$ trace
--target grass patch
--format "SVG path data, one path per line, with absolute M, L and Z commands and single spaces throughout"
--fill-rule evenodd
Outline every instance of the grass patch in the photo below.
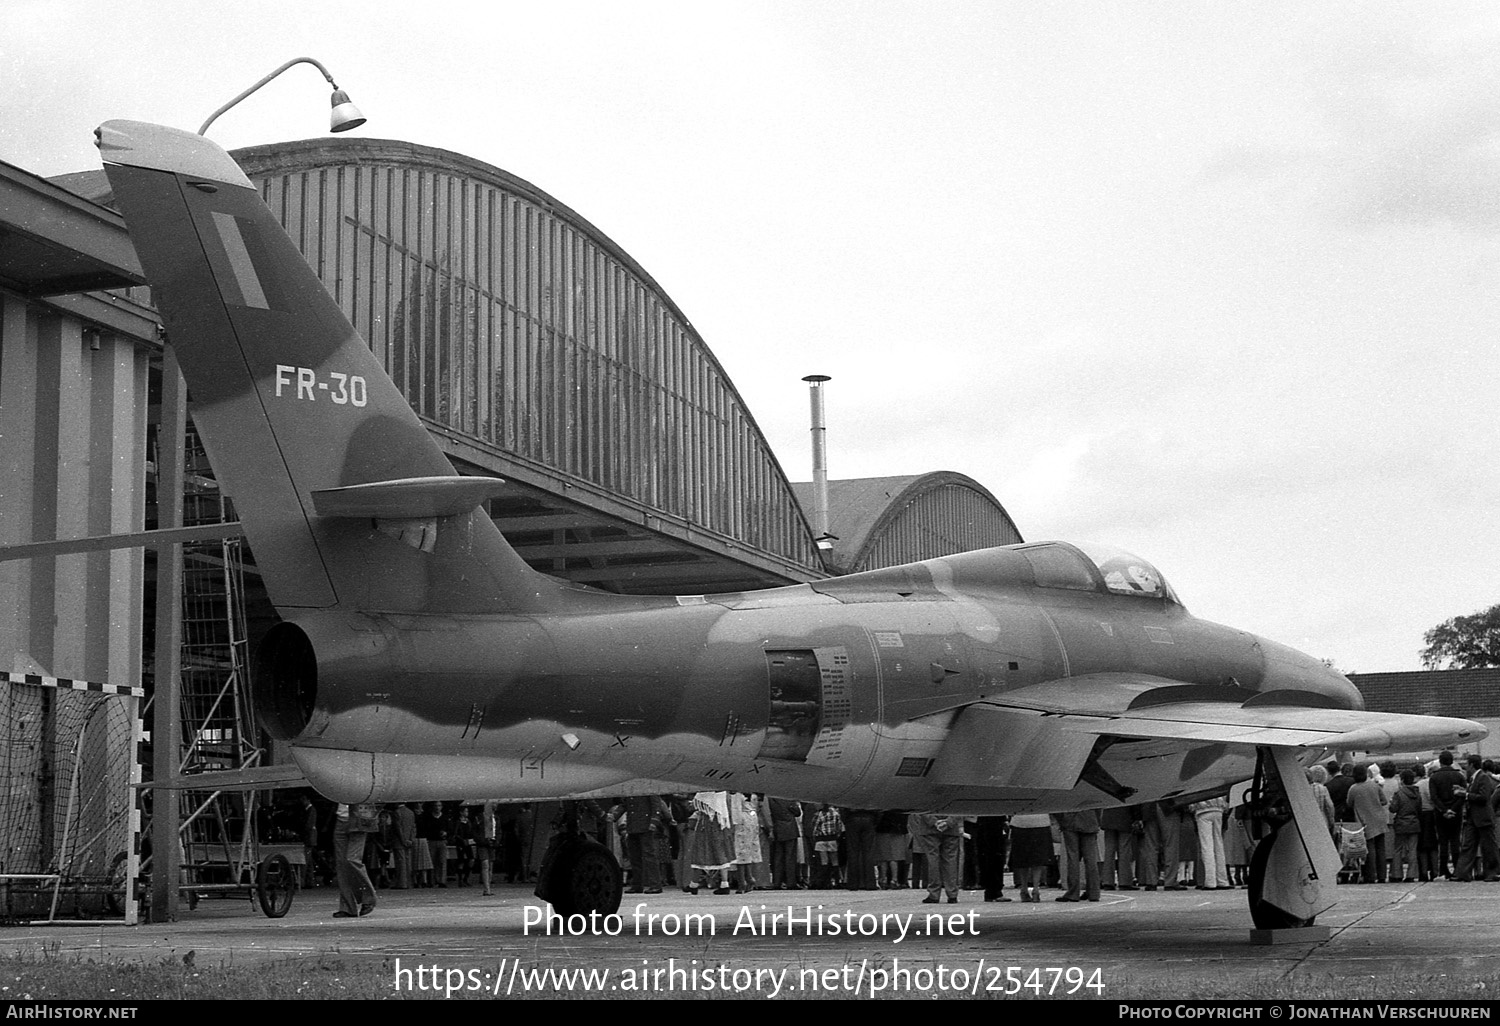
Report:
M 242 965 L 201 963 L 192 955 L 144 963 L 118 959 L 99 959 L 49 948 L 17 955 L 0 955 L 0 1001 L 55 1000 L 151 1001 L 160 1000 L 445 1000 L 441 989 L 395 991 L 395 959 L 361 960 L 335 955 Z M 1481 979 L 1415 972 L 1384 976 L 1314 973 L 1200 981 L 1125 978 L 1106 981 L 1105 1000 L 1425 1000 L 1490 1000 L 1500 993 L 1500 972 Z M 575 999 L 630 997 L 613 989 L 545 986 L 527 991 L 525 997 Z M 662 993 L 646 990 L 638 996 L 662 998 L 738 997 L 759 1000 L 767 995 L 754 991 L 738 995 L 719 992 Z M 523 962 L 522 971 L 597 968 L 588 962 Z M 968 994 L 918 994 L 897 991 L 877 997 L 964 997 Z M 492 994 L 455 990 L 451 998 L 477 997 L 494 1001 Z M 462 969 L 492 976 L 497 968 L 466 964 Z M 794 981 L 803 966 L 788 964 L 787 978 Z M 982 983 L 978 997 L 1000 998 L 1004 995 L 985 992 Z M 824 998 L 855 998 L 854 994 L 819 994 Z M 1096 998 L 1101 995 L 1085 990 L 1077 998 Z M 782 997 L 802 997 L 790 986 Z M 1024 990 L 1016 998 L 1027 999 L 1039 996 Z
M 144 963 L 113 959 L 96 960 L 86 956 L 45 950 L 14 956 L 0 956 L 0 1001 L 63 999 L 127 1001 L 136 1000 L 253 1000 L 379 998 L 393 997 L 392 972 L 378 963 L 363 964 L 328 956 L 312 960 L 240 966 L 196 964 L 196 958 L 176 958 Z

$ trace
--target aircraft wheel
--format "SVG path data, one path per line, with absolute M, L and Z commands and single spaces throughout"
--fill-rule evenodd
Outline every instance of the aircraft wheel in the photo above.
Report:
M 551 903 L 555 912 L 562 916 L 598 914 L 609 915 L 618 911 L 623 896 L 623 875 L 618 863 L 607 847 L 592 841 L 575 841 L 557 853 L 549 872 L 545 899 Z
M 260 863 L 256 877 L 256 893 L 261 910 L 268 918 L 283 918 L 290 910 L 296 886 L 296 876 L 287 857 L 279 853 L 266 856 Z
M 106 906 L 111 913 L 117 915 L 123 914 L 130 897 L 126 892 L 127 882 L 128 852 L 121 851 L 114 856 L 110 868 L 108 890 L 105 895 Z
M 1260 840 L 1256 847 L 1249 866 L 1248 897 L 1252 921 L 1255 928 L 1268 930 L 1298 928 L 1314 925 L 1315 917 L 1303 919 L 1292 915 L 1262 899 L 1267 867 L 1278 832 L 1273 832 Z

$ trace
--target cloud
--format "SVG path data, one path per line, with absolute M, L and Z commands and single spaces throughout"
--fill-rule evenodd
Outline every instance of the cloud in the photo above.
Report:
M 1229 146 L 1204 164 L 1200 177 L 1205 184 L 1218 185 L 1239 181 L 1269 190 L 1276 199 L 1309 209 L 1324 222 L 1358 230 L 1390 225 L 1445 224 L 1476 233 L 1500 233 L 1500 94 L 1500 34 L 1491 18 L 1483 25 L 1428 25 L 1419 21 L 1405 28 L 1353 23 L 1337 41 L 1315 36 L 1320 46 L 1296 63 L 1295 84 L 1286 91 L 1304 100 L 1310 121 L 1288 120 L 1281 138 Z M 1357 41 L 1341 53 L 1331 43 Z

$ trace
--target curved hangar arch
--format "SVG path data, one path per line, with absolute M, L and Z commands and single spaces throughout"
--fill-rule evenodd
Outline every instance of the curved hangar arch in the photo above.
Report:
M 988 489 L 968 476 L 949 470 L 916 475 L 829 481 L 830 534 L 835 535 L 829 563 L 834 572 L 845 574 L 914 562 L 935 557 L 1025 541 L 1011 517 Z M 798 483 L 793 486 L 805 508 L 813 508 L 814 495 L 812 483 Z
M 503 477 L 512 485 L 490 510 L 524 559 L 543 572 L 612 590 L 667 593 L 731 591 L 824 577 L 815 542 L 780 465 L 720 364 L 676 305 L 633 259 L 588 221 L 531 184 L 491 165 L 450 151 L 396 141 L 344 137 L 257 146 L 233 154 L 459 469 Z

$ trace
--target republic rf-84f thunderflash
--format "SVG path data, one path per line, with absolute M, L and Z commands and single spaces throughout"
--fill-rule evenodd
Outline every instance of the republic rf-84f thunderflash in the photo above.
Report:
M 257 653 L 252 694 L 261 726 L 287 745 L 307 780 L 326 797 L 346 803 L 477 798 L 523 800 L 733 789 L 853 806 L 976 814 L 1065 811 L 1216 794 L 1254 778 L 1250 814 L 1262 835 L 1251 871 L 1251 919 L 1266 929 L 1307 923 L 1333 904 L 1338 857 L 1302 767 L 1328 750 L 1410 751 L 1484 737 L 1484 728 L 1468 720 L 1368 713 L 1348 680 L 1312 658 L 1260 637 L 1192 617 L 1151 564 L 1119 551 L 1057 543 L 1013 545 L 766 591 L 662 598 L 604 593 L 552 579 L 527 567 L 481 507 L 504 486 L 496 479 L 459 476 L 233 160 L 215 144 L 183 130 L 113 120 L 96 133 L 107 171 L 191 394 L 193 417 L 223 488 L 233 498 L 280 621 Z M 553 847 L 538 892 L 564 914 L 614 911 L 620 900 L 620 868 L 606 848 L 575 836 Z

